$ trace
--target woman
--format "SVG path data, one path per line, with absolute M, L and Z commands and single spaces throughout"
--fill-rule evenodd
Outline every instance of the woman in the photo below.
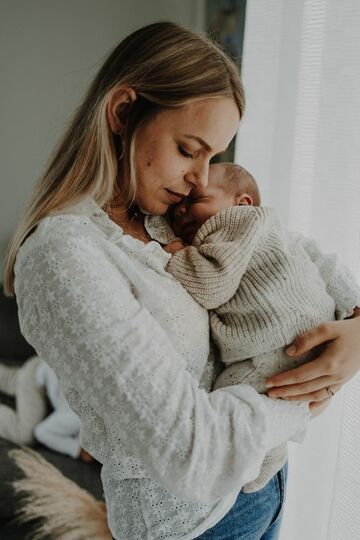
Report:
M 219 367 L 209 354 L 208 315 L 164 269 L 170 256 L 159 245 L 168 241 L 166 225 L 162 217 L 171 205 L 179 201 L 195 186 L 206 185 L 209 160 L 225 149 L 235 134 L 244 109 L 243 91 L 237 71 L 230 59 L 206 38 L 170 23 L 156 23 L 134 32 L 118 45 L 102 66 L 35 191 L 9 252 L 5 274 L 7 295 L 15 290 L 22 333 L 55 370 L 67 399 L 82 420 L 81 445 L 103 465 L 101 472 L 111 531 L 115 539 L 203 538 L 272 539 L 277 537 L 285 489 L 286 465 L 260 491 L 248 494 L 241 488 L 259 475 L 266 451 L 292 438 L 296 440 L 311 416 L 320 413 L 329 402 L 328 386 L 334 391 L 359 370 L 359 337 L 360 319 L 324 325 L 299 342 L 299 352 L 330 339 L 335 340 L 323 357 L 275 382 L 291 384 L 285 388 L 297 401 L 268 399 L 244 384 L 209 392 Z M 157 229 L 150 229 L 146 214 L 159 216 Z

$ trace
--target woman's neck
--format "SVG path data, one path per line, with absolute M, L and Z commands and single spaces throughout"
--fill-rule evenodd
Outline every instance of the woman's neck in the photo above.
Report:
M 148 243 L 151 239 L 150 235 L 147 232 L 144 225 L 144 216 L 136 206 L 130 209 L 129 209 L 122 205 L 113 205 L 110 203 L 105 210 L 108 214 L 111 220 L 113 221 L 123 229 L 124 233 L 132 236 L 146 243 Z

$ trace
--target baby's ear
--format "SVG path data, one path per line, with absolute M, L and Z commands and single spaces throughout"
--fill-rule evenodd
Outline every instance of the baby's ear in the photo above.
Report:
M 251 206 L 253 205 L 253 201 L 252 197 L 248 194 L 247 193 L 244 193 L 237 195 L 235 198 L 236 205 L 247 205 Z

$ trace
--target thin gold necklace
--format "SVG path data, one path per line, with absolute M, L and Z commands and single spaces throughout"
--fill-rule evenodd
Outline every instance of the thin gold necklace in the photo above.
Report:
M 130 225 L 134 223 L 139 222 L 139 218 L 142 223 L 143 229 L 148 240 L 152 240 L 151 235 L 147 232 L 144 221 L 144 216 L 137 206 L 133 205 L 135 206 L 130 207 L 127 213 L 130 223 Z M 131 226 L 126 228 L 127 229 L 126 233 L 142 241 L 144 237 L 135 230 Z M 114 206 L 112 207 L 109 205 L 107 212 L 112 220 L 119 226 L 118 216 L 113 212 L 113 208 L 121 208 Z

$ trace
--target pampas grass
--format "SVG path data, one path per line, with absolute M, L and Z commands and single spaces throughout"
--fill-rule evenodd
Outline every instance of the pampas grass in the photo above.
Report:
M 16 512 L 12 523 L 27 523 L 33 520 L 43 520 L 26 540 L 45 540 L 49 538 L 59 540 L 112 540 L 112 535 L 107 524 L 107 514 L 105 502 L 96 500 L 91 494 L 66 477 L 55 467 L 34 450 L 22 445 L 20 449 L 9 450 L 9 456 L 24 473 L 24 478 L 11 482 L 16 494 L 20 496 L 21 509 Z

